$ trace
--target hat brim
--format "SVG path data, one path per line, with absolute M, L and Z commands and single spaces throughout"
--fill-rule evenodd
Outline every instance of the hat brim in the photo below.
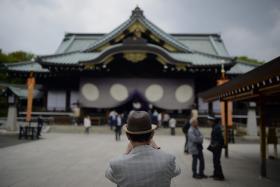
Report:
M 154 131 L 157 127 L 157 125 L 153 124 L 152 125 L 151 129 L 143 131 L 138 131 L 136 132 L 130 131 L 127 129 L 127 125 L 126 123 L 123 127 L 124 131 L 130 134 L 146 134 Z

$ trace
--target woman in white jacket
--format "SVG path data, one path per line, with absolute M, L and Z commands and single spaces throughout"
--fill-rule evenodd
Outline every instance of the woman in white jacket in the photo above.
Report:
M 89 130 L 91 126 L 91 121 L 89 116 L 87 116 L 84 118 L 84 122 L 85 132 L 87 134 L 89 134 Z

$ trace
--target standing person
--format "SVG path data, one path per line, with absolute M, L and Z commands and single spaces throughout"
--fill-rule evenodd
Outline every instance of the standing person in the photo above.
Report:
M 115 126 L 116 122 L 116 118 L 117 114 L 116 111 L 112 110 L 109 114 L 109 119 L 108 121 L 109 123 L 110 128 L 112 131 Z
M 85 131 L 86 134 L 89 134 L 90 126 L 91 128 L 91 123 L 90 116 L 86 116 L 84 119 L 84 123 Z
M 169 123 L 170 131 L 171 135 L 175 135 L 177 133 L 175 132 L 176 126 L 176 119 L 175 118 L 171 118 L 169 121 Z
M 213 116 L 208 115 L 207 120 L 208 118 L 208 124 L 212 126 L 211 139 L 210 144 L 208 148 L 208 150 L 212 152 L 213 154 L 213 159 L 214 171 L 212 176 L 210 176 L 214 178 L 214 180 L 225 180 L 223 173 L 220 158 L 221 160 L 222 147 L 223 149 L 224 143 L 224 138 L 223 136 L 221 127 L 217 122 L 216 118 Z
M 197 120 L 192 118 L 190 121 L 191 126 L 190 127 L 188 133 L 188 150 L 191 155 L 192 153 L 192 166 L 193 178 L 199 179 L 203 178 L 207 178 L 207 177 L 204 173 L 205 165 L 203 151 L 203 136 L 200 131 L 198 127 L 198 122 Z M 197 173 L 197 161 L 199 161 L 199 170 Z
M 188 150 L 188 131 L 190 127 L 190 120 L 187 120 L 185 124 L 182 129 L 183 132 L 185 136 L 185 140 L 184 151 L 187 155 L 189 153 Z
M 122 115 L 121 114 L 117 114 L 116 119 L 115 131 L 115 135 L 116 141 L 120 141 L 121 137 L 120 139 L 121 136 L 122 126 Z
M 191 116 L 191 120 L 192 118 L 197 120 L 198 118 L 198 112 L 196 104 L 194 104 L 192 105 Z
M 79 120 L 81 112 L 80 111 L 80 107 L 79 103 L 76 103 L 73 107 L 72 109 L 73 113 L 73 122 L 75 126 L 78 126 L 79 124 Z
M 138 187 L 155 186 L 162 187 L 166 187 L 170 186 L 172 178 L 180 174 L 181 170 L 176 164 L 175 160 L 175 156 L 164 152 L 154 145 L 151 145 L 151 143 L 155 144 L 152 140 L 154 133 L 155 128 L 156 130 L 156 125 L 152 125 L 148 113 L 144 111 L 136 111 L 131 113 L 128 117 L 127 123 L 124 127 L 129 142 L 127 150 L 127 154 L 121 156 L 110 161 L 107 169 L 105 175 L 109 180 L 116 184 L 120 187 L 129 186 Z
M 170 119 L 170 115 L 168 113 L 164 113 L 163 118 L 163 127 L 166 128 L 168 127 L 168 123 Z
M 151 116 L 152 120 L 152 123 L 158 125 L 158 118 L 159 112 L 158 114 L 157 110 L 154 110 L 152 114 L 152 118 Z
M 195 103 L 194 105 L 193 103 L 192 108 L 190 118 L 183 127 L 182 130 L 185 135 L 185 142 L 184 151 L 187 155 L 188 153 L 188 131 L 191 125 L 190 126 L 190 121 L 193 120 L 198 120 L 198 111 Z
M 42 116 L 39 116 L 37 120 L 37 134 L 36 135 L 37 139 L 41 136 L 41 132 L 43 125 L 43 120 Z
M 163 113 L 159 112 L 158 117 L 157 121 L 158 119 L 158 127 L 161 127 L 162 125 L 162 114 Z

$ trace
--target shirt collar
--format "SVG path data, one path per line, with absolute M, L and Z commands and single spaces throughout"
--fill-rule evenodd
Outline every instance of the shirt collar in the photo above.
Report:
M 150 145 L 140 145 L 138 146 L 137 146 L 131 150 L 130 154 L 137 153 L 138 152 L 149 151 L 153 149 Z

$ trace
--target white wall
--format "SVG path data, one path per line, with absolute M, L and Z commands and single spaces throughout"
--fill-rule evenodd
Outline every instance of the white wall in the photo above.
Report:
M 198 108 L 200 113 L 208 113 L 208 104 L 207 102 L 203 102 L 203 99 L 202 98 L 198 98 Z M 213 104 L 213 112 L 216 113 L 220 113 L 220 102 L 218 101 L 214 101 Z
M 66 109 L 66 92 L 64 91 L 48 91 L 47 100 L 47 110 L 52 111 L 65 111 Z

